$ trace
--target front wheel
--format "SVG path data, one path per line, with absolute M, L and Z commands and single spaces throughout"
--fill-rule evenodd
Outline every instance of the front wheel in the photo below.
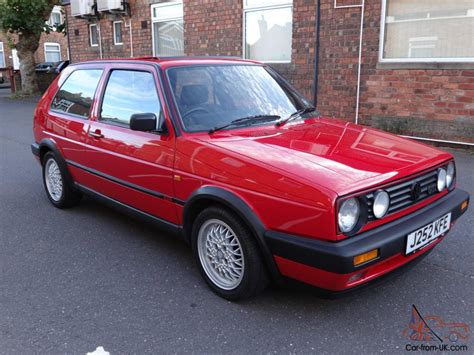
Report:
M 213 291 L 222 297 L 231 300 L 237 300 L 252 297 L 264 289 L 268 281 L 265 268 L 261 258 L 259 248 L 247 226 L 236 216 L 228 210 L 217 207 L 211 207 L 201 212 L 196 219 L 193 226 L 193 252 L 202 276 Z

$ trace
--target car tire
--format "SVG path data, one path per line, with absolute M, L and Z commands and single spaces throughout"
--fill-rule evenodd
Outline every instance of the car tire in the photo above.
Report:
M 224 208 L 215 206 L 203 210 L 194 221 L 192 231 L 192 241 L 193 253 L 202 277 L 213 291 L 220 296 L 231 301 L 235 301 L 253 297 L 265 289 L 268 283 L 267 272 L 261 256 L 259 248 L 252 234 L 246 224 L 233 213 Z
M 81 198 L 80 192 L 70 185 L 65 177 L 66 175 L 53 152 L 47 152 L 42 160 L 42 164 L 43 170 L 42 169 L 43 182 L 46 193 L 51 203 L 58 208 L 68 208 L 77 205 Z

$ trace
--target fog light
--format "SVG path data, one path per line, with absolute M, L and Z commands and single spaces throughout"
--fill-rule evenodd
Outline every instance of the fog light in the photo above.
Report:
M 360 255 L 354 257 L 353 264 L 354 262 L 354 266 L 356 266 L 360 265 L 377 258 L 378 256 L 378 249 L 375 249 Z

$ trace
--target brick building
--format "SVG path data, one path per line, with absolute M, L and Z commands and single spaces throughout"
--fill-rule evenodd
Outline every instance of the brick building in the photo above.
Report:
M 51 32 L 48 34 L 44 32 L 41 36 L 39 47 L 35 53 L 35 59 L 36 63 L 49 62 L 55 62 L 63 60 L 68 60 L 69 56 L 67 36 L 65 34 L 57 32 Z M 0 31 L 0 68 L 13 67 L 19 70 L 19 63 L 16 51 L 11 49 L 8 44 L 8 39 L 6 34 Z M 48 22 L 52 26 L 63 23 L 65 15 L 61 7 L 55 7 Z
M 129 12 L 101 11 L 97 15 L 84 18 L 71 16 L 72 6 L 66 6 L 68 18 L 70 53 L 73 62 L 100 58 L 140 56 L 195 55 L 218 55 L 244 57 L 267 62 L 294 84 L 307 98 L 313 100 L 324 115 L 342 118 L 412 136 L 474 143 L 474 0 L 445 1 L 441 0 L 189 0 L 180 1 L 128 0 Z M 103 3 L 122 3 L 115 1 L 99 1 Z

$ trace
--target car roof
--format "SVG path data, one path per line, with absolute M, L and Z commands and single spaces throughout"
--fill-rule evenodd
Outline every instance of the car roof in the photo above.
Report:
M 244 59 L 236 57 L 214 56 L 203 56 L 199 57 L 187 56 L 178 56 L 174 57 L 146 57 L 124 58 L 115 58 L 94 60 L 77 63 L 73 65 L 100 63 L 127 63 L 131 64 L 139 62 L 145 62 L 157 64 L 164 68 L 176 66 L 190 65 L 209 64 L 217 65 L 222 64 L 232 64 L 236 65 L 249 64 L 257 64 L 261 65 L 262 63 L 257 61 Z

